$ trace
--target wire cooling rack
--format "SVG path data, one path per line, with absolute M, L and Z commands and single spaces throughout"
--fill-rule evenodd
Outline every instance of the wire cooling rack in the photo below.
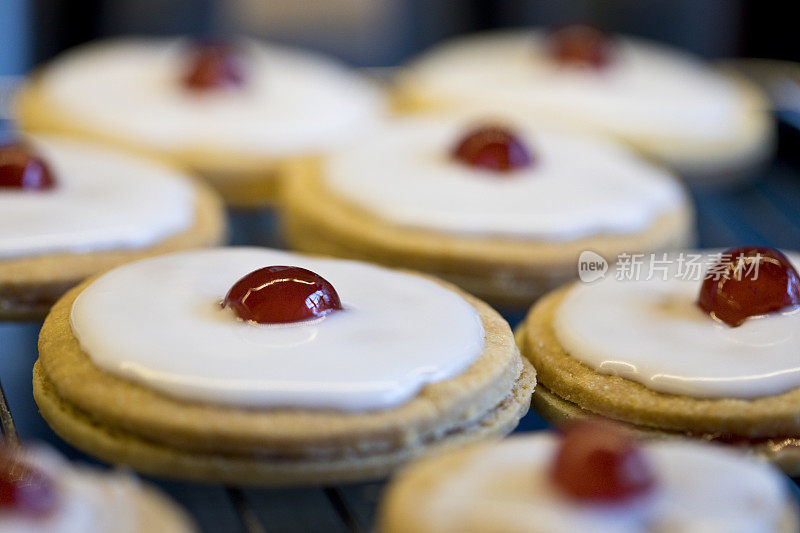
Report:
M 301 531 L 364 532 L 372 530 L 375 510 L 383 484 L 377 483 L 298 489 L 257 489 L 231 486 L 227 487 L 150 479 L 183 505 L 195 518 L 202 531 L 213 532 L 296 532 Z M 752 184 L 724 192 L 695 192 L 699 245 L 703 247 L 728 247 L 750 244 L 800 250 L 800 155 L 800 132 L 785 127 L 780 133 L 781 147 L 778 159 Z M 36 339 L 40 323 L 16 324 L 0 323 L 0 425 L 4 439 L 14 445 L 18 439 L 48 442 L 72 460 L 100 464 L 59 440 L 40 417 L 33 401 L 31 387 L 31 369 L 36 356 Z M 233 244 L 255 244 L 277 246 L 272 215 L 247 212 L 232 212 Z M 542 428 L 546 424 L 534 413 L 529 413 L 516 431 L 528 431 Z M 513 325 L 520 320 L 520 315 L 505 315 Z M 4 126 L 0 117 L 0 134 Z
M 8 405 L 2 385 L 2 381 L 0 381 L 0 432 L 2 435 L 3 443 L 10 446 L 17 446 L 19 442 L 18 436 L 11 412 Z

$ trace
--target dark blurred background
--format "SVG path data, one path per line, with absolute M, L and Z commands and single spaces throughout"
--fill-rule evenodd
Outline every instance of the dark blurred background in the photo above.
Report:
M 571 22 L 588 22 L 605 29 L 647 37 L 687 49 L 707 58 L 734 56 L 765 57 L 800 60 L 800 38 L 787 3 L 746 0 L 563 0 L 556 1 L 482 0 L 83 0 L 71 3 L 60 0 L 0 0 L 0 74 L 19 74 L 64 49 L 95 38 L 123 34 L 248 34 L 322 50 L 360 66 L 393 66 L 442 38 L 465 32 L 502 27 L 537 25 L 558 25 Z

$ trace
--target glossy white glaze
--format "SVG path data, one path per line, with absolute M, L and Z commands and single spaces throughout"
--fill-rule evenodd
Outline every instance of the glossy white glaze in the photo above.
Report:
M 72 329 L 92 361 L 102 369 L 178 398 L 247 407 L 294 407 L 359 411 L 390 408 L 408 401 L 423 385 L 455 376 L 469 366 L 484 350 L 483 328 L 478 312 L 457 294 L 423 278 L 357 262 L 314 258 L 263 248 L 224 248 L 182 253 L 132 263 L 105 274 L 79 295 L 72 308 Z M 332 284 L 342 300 L 343 309 L 318 319 L 283 325 L 250 323 L 238 319 L 230 309 L 222 309 L 219 303 L 236 280 L 255 269 L 272 265 L 300 266 L 316 272 Z
M 0 187 L 0 259 L 66 252 L 79 253 L 113 249 L 131 249 L 147 247 L 189 228 L 193 224 L 195 215 L 195 195 L 192 185 L 184 174 L 176 170 L 107 149 L 55 137 L 35 137 L 32 144 L 49 166 L 56 181 L 55 188 L 39 191 L 30 191 Z
M 538 128 L 520 128 L 517 133 L 536 158 L 533 165 L 506 174 L 472 168 L 451 158 L 452 149 L 474 124 L 469 120 L 397 120 L 385 123 L 378 132 L 333 155 L 326 164 L 323 175 L 327 185 L 334 193 L 383 219 L 400 225 L 461 235 L 502 236 L 563 241 L 604 233 L 633 233 L 647 229 L 657 217 L 685 202 L 683 191 L 671 174 L 647 163 L 616 144 L 590 137 Z
M 619 280 L 613 271 L 604 279 L 590 284 L 575 284 L 556 311 L 553 324 L 558 339 L 569 355 L 601 373 L 620 376 L 641 383 L 651 390 L 700 398 L 751 398 L 778 394 L 800 386 L 800 310 L 795 309 L 747 319 L 740 327 L 732 327 L 713 319 L 696 305 L 701 280 L 676 277 L 677 263 L 672 263 L 665 280 L 660 272 L 652 280 L 634 281 Z M 787 254 L 796 268 L 800 262 L 798 254 Z
M 615 36 L 615 59 L 607 68 L 600 70 L 563 66 L 552 61 L 547 51 L 547 38 L 543 31 L 511 30 L 472 36 L 448 42 L 425 54 L 408 69 L 408 81 L 426 96 L 436 98 L 453 108 L 468 108 L 470 112 L 502 113 L 519 121 L 537 123 L 545 119 L 587 127 L 636 139 L 637 134 L 659 139 L 677 138 L 710 141 L 730 138 L 736 131 L 741 102 L 737 89 L 732 82 L 699 60 L 681 51 L 644 41 Z
M 298 50 L 248 41 L 240 43 L 248 60 L 247 83 L 239 89 L 214 91 L 197 94 L 187 90 L 181 83 L 191 57 L 185 40 L 140 38 L 100 42 L 68 52 L 41 73 L 41 88 L 56 104 L 90 125 L 141 145 L 160 150 L 199 149 L 208 148 L 252 155 L 275 156 L 310 153 L 330 149 L 370 123 L 381 110 L 383 103 L 379 91 L 369 83 L 331 60 Z
M 550 482 L 548 472 L 557 441 L 549 432 L 533 435 L 512 437 L 496 445 L 486 447 L 463 463 L 433 479 L 429 485 L 431 493 L 413 512 L 425 517 L 431 531 L 453 532 L 460 531 L 551 533 L 572 533 L 580 531 L 603 533 L 640 533 L 657 531 L 691 533 L 775 533 L 788 501 L 784 480 L 772 466 L 747 459 L 731 451 L 691 441 L 654 442 L 643 445 L 646 456 L 653 466 L 657 479 L 656 490 L 643 498 L 618 505 L 580 504 L 563 496 Z

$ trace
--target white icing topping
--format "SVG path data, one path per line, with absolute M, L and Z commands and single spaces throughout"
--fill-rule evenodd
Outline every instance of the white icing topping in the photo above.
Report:
M 306 52 L 248 41 L 241 43 L 248 61 L 247 82 L 239 89 L 192 93 L 180 83 L 192 56 L 187 50 L 189 43 L 182 40 L 128 39 L 97 43 L 68 53 L 45 69 L 41 78 L 42 87 L 55 102 L 89 123 L 140 144 L 158 149 L 212 148 L 257 155 L 285 155 L 330 149 L 367 125 L 380 111 L 382 100 L 376 88 L 332 61 Z
M 713 319 L 696 305 L 701 281 L 676 276 L 677 263 L 673 262 L 665 281 L 660 271 L 654 279 L 638 281 L 622 280 L 612 274 L 600 281 L 572 288 L 556 311 L 553 324 L 558 339 L 569 355 L 601 373 L 621 376 L 640 383 L 652 390 L 701 398 L 751 398 L 778 394 L 800 386 L 800 311 L 796 309 L 747 319 L 740 327 L 732 327 Z M 794 266 L 800 264 L 800 256 L 788 255 Z
M 49 533 L 142 533 L 153 531 L 153 526 L 158 526 L 159 530 L 181 533 L 191 530 L 183 514 L 157 493 L 140 485 L 137 479 L 121 473 L 103 473 L 89 468 L 72 466 L 51 449 L 37 447 L 26 449 L 22 461 L 35 467 L 54 482 L 58 503 L 53 513 L 40 517 L 33 517 L 16 512 L 12 509 L 0 509 L 0 533 L 39 533 L 45 531 Z
M 78 253 L 112 249 L 142 248 L 155 244 L 191 226 L 194 219 L 195 205 L 194 190 L 184 175 L 175 170 L 113 151 L 62 139 L 50 138 L 35 138 L 32 144 L 51 169 L 57 184 L 54 188 L 38 191 L 0 187 L 0 259 L 63 252 Z
M 540 31 L 504 31 L 455 40 L 433 49 L 410 67 L 409 80 L 425 93 L 442 99 L 454 106 L 469 107 L 472 112 L 488 111 L 504 113 L 520 121 L 553 118 L 561 123 L 570 122 L 633 138 L 643 135 L 659 138 L 676 137 L 706 141 L 726 139 L 735 134 L 740 111 L 737 90 L 731 82 L 691 56 L 670 48 L 628 38 L 614 37 L 616 59 L 602 71 L 558 65 L 549 58 L 546 35 Z
M 261 407 L 295 407 L 357 411 L 390 408 L 411 399 L 423 385 L 455 376 L 468 367 L 483 351 L 483 329 L 478 312 L 457 294 L 421 277 L 355 262 L 312 258 L 274 250 L 254 248 L 225 248 L 170 255 L 134 263 L 106 273 L 77 297 L 71 315 L 73 331 L 91 360 L 102 369 L 179 398 L 224 404 Z M 254 270 L 269 265 L 295 265 L 314 271 L 333 284 L 345 308 L 319 319 L 283 325 L 256 324 L 239 320 L 230 309 L 222 309 L 219 303 L 236 280 Z
M 684 195 L 676 180 L 666 172 L 647 163 L 617 145 L 589 137 L 531 128 L 517 130 L 535 158 L 534 165 L 503 174 L 472 168 L 453 159 L 450 151 L 471 128 L 470 122 L 442 120 L 404 120 L 386 123 L 381 131 L 332 156 L 323 173 L 328 186 L 333 192 L 381 218 L 404 226 L 467 235 L 488 235 L 565 240 L 603 233 L 626 233 L 644 230 L 659 216 L 685 202 Z
M 770 465 L 745 459 L 734 452 L 709 445 L 688 441 L 669 441 L 643 444 L 645 454 L 655 470 L 658 485 L 653 493 L 636 501 L 615 505 L 593 505 L 579 504 L 564 497 L 550 484 L 548 472 L 557 442 L 551 434 L 540 434 L 512 437 L 472 455 L 471 460 L 433 479 L 427 496 L 413 512 L 425 517 L 431 531 L 465 531 L 549 533 L 570 533 L 581 531 L 608 533 L 675 531 L 686 533 L 736 533 L 777 532 L 789 498 L 783 480 Z

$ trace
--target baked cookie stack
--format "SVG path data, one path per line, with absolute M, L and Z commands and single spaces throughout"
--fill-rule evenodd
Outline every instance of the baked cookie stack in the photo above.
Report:
M 508 324 L 486 304 L 443 282 L 359 263 L 314 258 L 257 248 L 218 249 L 169 255 L 121 266 L 72 290 L 54 306 L 41 331 L 39 360 L 34 370 L 34 394 L 43 416 L 63 438 L 93 455 L 152 474 L 206 481 L 271 485 L 309 484 L 369 479 L 384 476 L 396 466 L 420 454 L 510 432 L 527 411 L 536 377 L 531 365 L 520 357 Z
M 534 402 L 538 413 L 557 425 L 571 419 L 597 415 L 627 423 L 652 436 L 683 435 L 732 444 L 774 461 L 792 475 L 799 473 L 798 420 L 797 344 L 796 337 L 800 291 L 796 253 L 787 256 L 774 249 L 744 247 L 710 255 L 716 259 L 703 265 L 703 272 L 686 278 L 678 275 L 679 258 L 669 263 L 673 267 L 650 280 L 626 280 L 612 276 L 592 284 L 571 284 L 539 300 L 521 326 L 517 336 L 522 352 L 536 366 L 540 381 Z

